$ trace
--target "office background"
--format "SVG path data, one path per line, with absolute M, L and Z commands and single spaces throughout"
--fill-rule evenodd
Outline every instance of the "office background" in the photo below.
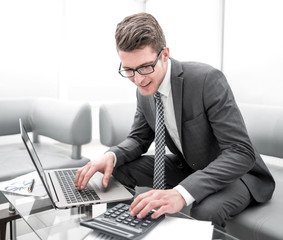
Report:
M 99 106 L 106 102 L 135 101 L 135 86 L 126 79 L 119 76 L 118 69 L 120 61 L 115 48 L 114 34 L 117 23 L 128 15 L 142 11 L 148 12 L 154 15 L 160 23 L 165 33 L 172 57 L 179 60 L 204 62 L 222 70 L 227 77 L 236 97 L 237 101 L 267 105 L 282 105 L 283 73 L 283 1 L 279 0 L 162 0 L 109 0 L 105 1 L 83 0 L 0 0 L 0 97 L 14 98 L 23 97 L 48 97 L 61 99 L 87 101 L 93 105 L 93 113 L 97 116 Z M 98 120 L 95 116 L 93 138 L 99 138 L 97 128 Z

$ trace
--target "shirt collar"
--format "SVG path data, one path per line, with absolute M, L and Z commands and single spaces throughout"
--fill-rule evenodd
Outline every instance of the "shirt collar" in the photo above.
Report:
M 168 58 L 168 62 L 167 71 L 165 76 L 160 86 L 159 87 L 158 92 L 160 92 L 160 94 L 165 96 L 168 97 L 171 89 L 171 84 L 170 80 L 171 72 L 171 62 L 170 58 Z

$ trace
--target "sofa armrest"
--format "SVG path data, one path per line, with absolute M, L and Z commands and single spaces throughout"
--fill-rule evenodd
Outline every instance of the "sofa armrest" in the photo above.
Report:
M 25 124 L 27 131 L 31 131 L 31 126 L 29 122 L 29 118 L 32 104 L 33 104 L 33 99 L 29 98 L 26 98 L 22 99 L 0 99 L 0 115 L 1 113 L 0 122 L 0 136 L 5 136 L 10 135 L 17 134 L 20 132 L 18 119 L 21 118 Z
M 33 131 L 35 135 L 42 135 L 73 146 L 79 146 L 90 142 L 92 135 L 92 123 L 91 108 L 89 104 L 80 102 L 64 101 L 56 99 L 42 98 L 21 98 L 17 99 L 0 99 L 0 111 L 1 115 L 0 122 L 0 136 L 12 135 L 20 133 L 19 122 L 19 117 L 23 121 L 28 132 Z

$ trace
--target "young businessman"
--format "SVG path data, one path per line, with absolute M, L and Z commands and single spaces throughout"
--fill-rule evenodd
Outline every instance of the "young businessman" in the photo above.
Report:
M 161 28 L 156 20 L 151 14 L 141 13 L 127 17 L 117 25 L 116 34 L 116 47 L 121 60 L 119 73 L 134 83 L 137 87 L 137 108 L 131 131 L 127 139 L 117 146 L 111 148 L 101 157 L 78 170 L 75 182 L 79 189 L 83 189 L 93 174 L 97 171 L 104 173 L 103 184 L 106 188 L 111 173 L 122 183 L 131 187 L 140 186 L 153 186 L 154 164 L 154 156 L 143 155 L 148 149 L 155 137 L 156 110 L 154 93 L 160 93 L 164 111 L 165 131 L 165 142 L 171 153 L 165 155 L 165 163 L 166 189 L 162 190 L 155 189 L 139 195 L 130 206 L 131 215 L 141 218 L 154 208 L 159 209 L 152 215 L 153 219 L 165 213 L 174 213 L 179 211 L 186 205 L 192 204 L 191 215 L 195 218 L 201 220 L 210 220 L 216 225 L 224 227 L 226 220 L 241 212 L 252 202 L 265 202 L 271 198 L 274 188 L 274 181 L 260 156 L 254 149 L 251 143 L 242 117 L 226 79 L 223 73 L 206 64 L 191 62 L 181 62 L 169 57 L 169 51 Z

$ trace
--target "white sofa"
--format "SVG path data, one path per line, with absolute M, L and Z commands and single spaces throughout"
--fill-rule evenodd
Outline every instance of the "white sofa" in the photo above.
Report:
M 239 104 L 243 116 L 252 142 L 257 150 L 262 156 L 264 160 L 271 172 L 276 182 L 276 188 L 273 196 L 271 200 L 265 204 L 250 207 L 237 216 L 233 219 L 227 222 L 226 232 L 240 239 L 255 240 L 283 240 L 283 160 L 283 107 L 268 106 L 249 104 Z M 100 139 L 102 144 L 110 147 L 118 144 L 125 139 L 130 129 L 134 116 L 136 104 L 132 102 L 130 103 L 104 104 L 100 108 Z
M 92 121 L 91 108 L 88 103 L 73 101 L 65 101 L 56 99 L 40 98 L 24 98 L 12 99 L 2 98 L 0 101 L 0 154 L 0 181 L 5 181 L 35 170 L 35 169 L 26 150 L 19 134 L 20 130 L 19 125 L 19 118 L 21 118 L 28 132 L 32 132 L 33 142 L 44 168 L 49 169 L 55 168 L 78 167 L 84 166 L 89 160 L 81 155 L 81 149 L 82 145 L 89 143 L 92 137 Z M 1 220 L 0 238 L 5 240 L 6 230 L 6 222 L 17 218 L 17 216 L 9 216 Z M 0 204 L 7 202 L 7 201 L 0 191 Z M 44 140 L 41 136 L 45 136 Z
M 35 147 L 43 164 L 46 169 L 69 167 L 79 167 L 85 165 L 89 160 L 81 155 L 81 146 L 90 142 L 92 135 L 92 118 L 90 105 L 82 102 L 68 101 L 44 98 L 24 98 L 19 99 L 0 99 L 0 135 L 2 144 L 0 144 L 0 181 L 8 180 L 20 175 L 27 173 L 34 170 L 26 150 L 20 136 L 16 136 L 20 133 L 19 122 L 19 118 L 21 118 L 28 132 L 32 132 L 32 135 Z M 41 135 L 53 140 L 55 140 L 53 145 L 49 141 L 39 141 Z M 10 142 L 6 144 L 5 139 L 14 135 L 15 142 Z M 64 148 L 62 145 L 64 142 Z

